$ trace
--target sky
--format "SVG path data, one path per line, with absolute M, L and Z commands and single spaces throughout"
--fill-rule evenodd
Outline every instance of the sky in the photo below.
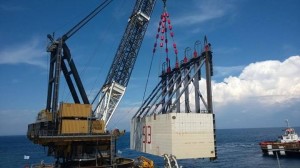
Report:
M 299 126 L 300 110 L 300 21 L 300 1 L 296 0 L 208 0 L 190 0 L 186 1 L 176 0 L 168 0 L 167 7 L 173 28 L 174 37 L 179 53 L 179 59 L 183 59 L 185 47 L 193 47 L 196 40 L 203 41 L 205 34 L 212 45 L 213 53 L 214 75 L 212 79 L 214 113 L 216 114 L 216 125 L 217 129 L 236 128 L 285 127 L 284 120 L 288 119 L 291 126 Z M 63 35 L 103 1 L 96 0 L 85 1 L 81 0 L 68 1 L 64 0 L 43 0 L 22 1 L 12 0 L 8 1 L 0 0 L 0 73 L 1 77 L 0 90 L 0 135 L 22 135 L 26 134 L 28 124 L 34 122 L 39 111 L 45 108 L 46 102 L 49 65 L 49 54 L 46 49 L 48 43 L 47 34 L 54 34 L 56 38 Z M 100 89 L 105 79 L 121 38 L 124 32 L 135 1 L 115 0 L 84 27 L 71 37 L 67 42 L 89 98 L 93 99 L 96 91 Z M 158 75 L 161 69 L 161 63 L 165 58 L 164 52 L 160 49 L 154 56 L 152 52 L 159 21 L 163 8 L 162 2 L 158 0 L 155 7 L 136 62 L 126 93 L 118 107 L 109 125 L 111 129 L 116 128 L 129 130 L 131 117 L 141 104 L 151 59 L 154 58 L 147 89 L 148 94 L 159 79 Z M 60 101 L 67 102 L 73 102 L 63 78 L 60 88 Z M 170 59 L 174 62 L 174 57 Z

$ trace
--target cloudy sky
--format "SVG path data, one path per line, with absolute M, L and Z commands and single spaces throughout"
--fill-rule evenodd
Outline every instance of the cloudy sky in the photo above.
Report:
M 182 1 L 178 0 L 168 0 L 167 7 L 175 34 L 174 39 L 179 50 L 179 59 L 183 58 L 185 48 L 194 46 L 195 40 L 202 40 L 206 34 L 213 49 L 214 68 L 213 85 L 213 97 L 217 128 L 285 127 L 284 119 L 289 119 L 291 126 L 299 126 L 300 110 L 300 23 L 300 1 L 296 0 L 281 1 L 277 0 L 211 0 L 207 1 L 199 0 Z M 65 33 L 102 2 L 98 0 L 85 1 L 81 0 L 67 1 L 47 1 L 33 0 L 28 2 L 15 0 L 5 1 L 1 0 L 0 5 L 0 72 L 1 76 L 0 91 L 0 135 L 6 135 L 25 134 L 29 123 L 34 122 L 38 111 L 45 108 L 49 62 L 49 54 L 45 50 L 48 43 L 46 35 L 54 33 L 57 38 Z M 87 25 L 67 41 L 89 98 L 93 98 L 95 92 L 102 86 L 134 5 L 134 1 L 115 0 Z M 125 95 L 109 125 L 110 128 L 129 129 L 129 120 L 141 103 L 145 87 L 146 79 L 152 55 L 153 46 L 162 8 L 162 2 L 158 0 L 156 5 Z M 147 92 L 159 81 L 158 75 L 161 67 L 161 62 L 165 59 L 163 50 L 154 55 L 154 60 Z M 60 101 L 73 102 L 63 79 L 60 90 Z M 171 63 L 174 63 L 174 57 L 171 57 Z

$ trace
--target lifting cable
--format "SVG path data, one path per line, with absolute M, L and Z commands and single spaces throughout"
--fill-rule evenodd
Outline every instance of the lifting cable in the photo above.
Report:
M 156 45 L 157 43 L 155 43 L 153 51 L 150 65 L 148 73 L 145 87 L 143 95 L 142 104 L 144 103 L 144 100 L 148 85 L 149 78 L 152 67 L 153 60 L 155 53 Z M 157 42 L 157 38 L 156 41 Z
M 177 46 L 175 42 L 174 37 L 173 26 L 172 28 L 170 17 L 167 11 L 166 4 L 166 0 L 163 0 L 163 11 L 161 15 L 161 19 L 157 30 L 156 39 L 154 45 L 151 61 L 148 73 L 145 87 L 142 101 L 142 105 L 144 102 L 145 96 L 148 85 L 149 78 L 152 66 L 154 56 L 156 51 L 158 40 L 159 39 L 160 39 L 160 43 L 159 44 L 160 48 L 163 48 L 165 44 L 166 62 L 162 63 L 164 64 L 162 65 L 167 64 L 167 73 L 171 72 L 170 60 L 169 56 L 168 41 L 168 30 L 169 28 L 171 38 L 173 43 L 173 47 L 176 61 L 175 66 L 177 68 L 179 67 L 178 58 L 178 51 Z M 163 70 L 162 68 L 162 72 L 165 72 L 164 68 Z
M 85 64 L 79 73 L 79 76 L 81 77 L 81 81 L 85 77 L 86 73 L 88 67 L 86 66 L 95 58 L 98 48 L 100 47 L 96 47 L 93 52 L 92 55 L 89 56 Z M 88 97 L 91 96 L 94 89 L 96 85 L 99 81 L 99 77 L 98 79 L 97 77 L 93 84 L 91 89 L 90 90 L 89 94 L 87 94 Z M 106 0 L 105 2 L 104 2 L 91 13 L 93 13 L 98 9 L 101 7 L 104 8 L 113 1 Z M 109 24 L 105 24 L 106 26 L 107 27 L 103 30 L 107 31 L 109 27 L 111 27 L 115 21 L 115 19 L 112 19 Z M 64 100 L 67 101 L 70 99 L 71 93 L 69 92 L 64 96 Z M 93 19 L 92 18 L 100 12 L 102 11 L 102 9 L 95 13 L 94 16 L 90 16 L 91 14 L 86 17 L 89 20 Z M 104 64 L 103 62 L 100 62 L 104 65 L 108 60 L 108 56 L 106 56 L 104 60 Z M 65 33 L 68 34 L 73 35 L 75 32 L 70 31 L 74 29 L 74 28 L 69 31 L 69 32 Z M 102 68 L 100 68 L 104 66 L 100 66 L 99 70 L 97 74 L 99 74 L 102 72 Z M 84 26 L 87 22 L 83 24 L 81 23 L 82 21 L 76 25 L 79 25 Z M 118 7 L 119 9 L 121 5 L 122 7 L 124 3 L 119 3 Z M 101 47 L 101 42 L 100 45 Z M 103 6 L 105 7 L 102 7 Z M 64 89 L 65 91 L 65 88 Z
M 110 58 L 109 54 L 103 54 L 103 51 L 101 56 L 102 58 L 102 55 L 105 55 L 103 61 L 100 62 L 100 65 L 96 74 L 98 74 L 99 76 L 95 78 L 95 79 L 92 85 L 91 86 L 89 93 L 87 95 L 92 98 L 93 94 L 94 94 L 94 90 L 98 92 L 101 91 L 99 92 L 103 91 L 101 90 L 102 88 L 98 88 L 99 87 L 102 75 L 101 77 L 100 73 L 101 75 L 103 72 L 103 67 L 105 67 L 105 65 L 108 65 L 110 60 L 108 59 Z M 116 19 L 110 19 L 110 22 L 109 22 L 105 24 L 105 28 L 103 30 L 103 34 L 109 34 L 108 31 L 109 29 L 110 31 L 111 27 L 114 27 L 116 22 Z M 99 45 L 98 43 L 96 48 L 95 48 L 92 56 L 86 64 L 87 65 L 94 59 L 97 53 L 99 54 L 98 50 L 100 45 L 102 47 L 105 42 L 106 41 L 102 40 Z M 122 7 L 124 7 L 125 0 L 121 3 L 118 3 L 117 10 L 118 11 L 120 11 Z M 114 47 L 117 42 L 118 44 L 117 38 L 112 38 L 112 43 Z M 92 101 L 91 104 L 96 100 L 97 96 L 95 96 Z M 96 87 L 99 89 L 95 89 Z
M 100 12 L 113 1 L 111 0 L 106 0 L 102 3 L 88 15 L 76 25 L 66 33 L 60 37 L 65 41 L 73 35 L 80 29 L 85 25 Z M 64 85 L 63 91 L 64 93 L 60 95 L 60 99 L 67 100 L 69 99 L 71 94 L 70 92 L 66 94 L 66 85 Z M 61 29 L 67 25 L 68 24 L 63 24 L 63 25 L 57 28 L 56 27 L 56 31 L 60 29 Z M 86 68 L 82 70 L 80 74 L 85 73 Z M 52 37 L 54 38 L 54 32 Z M 71 60 L 73 59 L 71 55 Z M 77 18 L 77 15 L 76 17 L 73 18 Z

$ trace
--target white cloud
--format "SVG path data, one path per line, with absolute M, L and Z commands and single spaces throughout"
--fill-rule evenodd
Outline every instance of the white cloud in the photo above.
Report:
M 214 101 L 225 105 L 231 102 L 236 101 L 242 101 L 246 99 L 260 99 L 260 102 L 266 104 L 266 103 L 272 105 L 276 103 L 282 103 L 287 101 L 293 98 L 300 98 L 300 56 L 292 56 L 282 62 L 274 60 L 275 61 L 265 61 L 261 62 L 253 63 L 245 67 L 241 74 L 237 77 L 238 76 L 232 76 L 225 78 L 223 82 L 219 83 L 214 83 L 213 87 L 214 91 Z
M 293 125 L 297 125 L 300 115 L 299 111 L 300 95 L 300 56 L 292 56 L 283 61 L 273 60 L 252 63 L 244 67 L 239 75 L 227 77 L 221 82 L 212 81 L 213 101 L 214 112 L 217 118 L 216 122 L 218 128 L 258 127 L 264 127 L 285 126 L 282 124 L 285 119 L 289 119 Z M 194 111 L 194 89 L 191 83 L 191 85 L 189 93 L 191 110 Z M 206 99 L 206 82 L 204 78 L 200 82 L 200 91 Z M 184 97 L 181 97 L 182 109 L 184 109 Z M 203 104 L 201 103 L 201 109 L 205 110 Z
M 219 0 L 215 0 L 203 1 L 195 0 L 188 3 L 191 5 L 187 5 L 186 1 L 178 2 L 177 7 L 169 8 L 171 9 L 167 11 L 170 13 L 171 23 L 174 27 L 173 31 L 175 32 L 175 38 L 178 44 L 178 37 L 176 34 L 180 28 L 178 27 L 189 27 L 188 31 L 193 34 L 198 33 L 203 29 L 198 26 L 192 26 L 194 25 L 204 23 L 209 21 L 227 16 L 233 13 L 235 7 L 233 2 L 229 0 L 225 1 Z M 145 36 L 154 39 L 156 34 L 159 23 L 160 17 L 152 16 L 148 29 Z M 182 8 L 187 8 L 182 12 L 178 13 L 178 4 Z M 186 29 L 183 30 L 186 31 Z
M 27 64 L 42 67 L 42 68 L 46 68 L 46 60 L 49 59 L 45 57 L 46 55 L 44 48 L 40 47 L 43 43 L 39 40 L 35 38 L 20 44 L 11 46 L 0 50 L 0 64 Z
M 217 1 L 195 1 L 193 6 L 192 4 L 192 10 L 189 10 L 178 17 L 173 21 L 173 25 L 183 25 L 187 26 L 188 25 L 192 25 L 201 23 L 218 18 L 225 16 L 228 12 L 232 11 L 233 5 L 227 1 L 221 1 L 215 0 Z

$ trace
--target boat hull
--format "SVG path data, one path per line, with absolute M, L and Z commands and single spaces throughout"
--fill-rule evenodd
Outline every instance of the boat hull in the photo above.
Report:
M 282 142 L 264 141 L 266 142 L 262 142 L 259 144 L 264 155 L 272 156 L 276 156 L 276 152 L 278 156 L 293 156 L 300 157 L 300 143 L 299 141 L 295 142 L 281 143 Z

